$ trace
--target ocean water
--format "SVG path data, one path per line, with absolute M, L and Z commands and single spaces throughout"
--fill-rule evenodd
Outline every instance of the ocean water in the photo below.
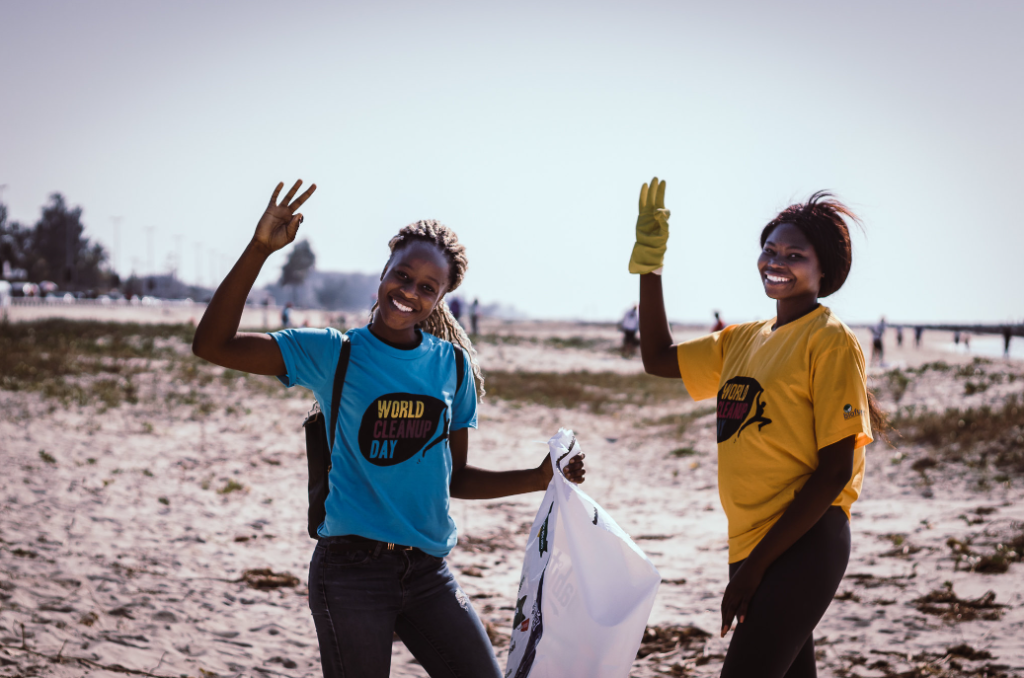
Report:
M 1003 358 L 1003 337 L 995 335 L 972 335 L 970 339 L 970 350 L 966 349 L 962 340 L 959 346 L 951 341 L 943 348 L 948 351 L 960 355 L 970 355 L 991 358 Z M 1024 360 L 1024 337 L 1012 337 L 1010 343 L 1010 351 L 1009 355 L 1010 359 Z

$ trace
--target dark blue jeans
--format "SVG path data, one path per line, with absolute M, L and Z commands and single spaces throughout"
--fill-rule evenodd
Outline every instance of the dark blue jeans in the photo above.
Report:
M 345 537 L 320 538 L 311 560 L 309 579 L 309 603 L 318 636 L 324 678 L 387 678 L 390 671 L 393 633 L 397 632 L 404 643 L 432 678 L 501 678 L 501 673 L 485 630 L 468 597 L 459 587 L 443 559 L 417 551 L 386 551 L 372 547 L 342 552 L 328 550 L 330 542 L 347 542 Z

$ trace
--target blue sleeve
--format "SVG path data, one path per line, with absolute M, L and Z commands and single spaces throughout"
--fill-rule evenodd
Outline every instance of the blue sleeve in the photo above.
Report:
M 280 349 L 286 368 L 286 374 L 278 377 L 287 387 L 299 385 L 318 393 L 330 393 L 342 341 L 342 333 L 332 328 L 321 329 L 307 328 L 297 328 L 279 331 L 270 334 Z
M 464 357 L 464 371 L 462 384 L 454 398 L 452 408 L 453 412 L 450 430 L 454 431 L 466 428 L 477 428 L 477 406 L 476 387 L 471 364 L 468 356 L 462 348 L 455 346 L 455 350 L 463 351 Z

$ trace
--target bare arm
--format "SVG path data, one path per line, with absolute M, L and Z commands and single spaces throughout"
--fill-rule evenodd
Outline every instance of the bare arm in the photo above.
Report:
M 267 257 L 272 253 L 293 241 L 303 217 L 295 212 L 315 190 L 315 183 L 297 199 L 292 200 L 302 182 L 298 180 L 278 206 L 277 197 L 284 184 L 279 184 L 272 195 L 270 203 L 259 221 L 253 238 L 225 279 L 217 289 L 197 327 L 192 346 L 194 354 L 217 365 L 246 372 L 265 375 L 280 375 L 285 373 L 285 365 L 276 342 L 267 334 L 237 332 L 247 297 Z
M 450 491 L 452 497 L 466 499 L 489 499 L 535 491 L 545 491 L 553 475 L 549 456 L 545 455 L 540 465 L 536 468 L 512 471 L 493 471 L 481 469 L 467 465 L 468 451 L 468 428 L 455 431 L 450 434 L 449 442 L 451 450 L 453 467 Z M 584 482 L 585 471 L 583 461 L 584 454 L 580 454 L 569 462 L 564 469 L 564 475 L 575 484 Z
M 728 631 L 735 615 L 742 623 L 747 612 L 747 607 L 767 568 L 818 522 L 842 491 L 852 476 L 856 436 L 851 436 L 819 450 L 819 465 L 783 514 L 750 554 L 728 586 L 722 604 L 722 636 Z
M 665 310 L 661 275 L 651 273 L 640 276 L 640 298 L 639 311 L 641 355 L 645 371 L 649 374 L 669 378 L 681 378 L 678 361 L 676 346 L 673 341 Z

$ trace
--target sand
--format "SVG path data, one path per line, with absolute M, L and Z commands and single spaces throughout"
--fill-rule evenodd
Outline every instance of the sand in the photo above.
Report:
M 139 381 L 139 402 L 104 410 L 102 404 L 64 407 L 37 394 L 0 391 L 0 499 L 0 675 L 319 676 L 317 643 L 306 600 L 307 566 L 313 543 L 305 533 L 305 466 L 301 422 L 313 399 L 306 391 L 229 378 L 183 384 L 179 375 L 155 368 Z M 970 557 L 958 559 L 951 538 L 986 554 L 1020 531 L 1013 521 L 1024 521 L 1024 482 L 955 463 L 917 464 L 935 451 L 907 444 L 896 450 L 877 443 L 870 448 L 863 498 L 853 507 L 853 556 L 839 593 L 816 632 L 821 676 L 1024 675 L 1024 566 L 1015 561 L 1001 575 L 969 571 Z M 653 403 L 598 412 L 487 398 L 480 408 L 480 428 L 470 436 L 470 463 L 499 470 L 535 466 L 547 452 L 544 443 L 561 425 L 575 430 L 587 454 L 588 479 L 584 486 L 650 556 L 664 578 L 649 626 L 696 626 L 685 643 L 648 643 L 631 676 L 717 675 L 730 638 L 718 639 L 719 605 L 727 580 L 726 521 L 717 497 L 713 409 L 705 402 Z M 526 534 L 542 495 L 535 493 L 492 501 L 452 501 L 461 541 L 447 560 L 490 631 L 503 667 Z M 488 323 L 484 329 L 494 340 L 478 344 L 481 361 L 488 370 L 640 372 L 640 362 L 619 357 L 614 327 L 565 323 Z M 967 397 L 956 370 L 912 375 L 898 402 L 885 388 L 888 408 L 996 405 L 1024 389 L 1024 365 L 997 361 L 978 368 L 1013 377 Z M 892 365 L 915 366 L 941 358 L 963 365 L 972 358 L 945 350 L 948 338 L 935 332 L 923 350 L 890 350 L 889 365 L 872 368 L 874 383 L 885 385 Z M 981 599 L 992 590 L 997 607 L 959 608 L 942 618 L 951 603 L 913 601 L 943 588 L 946 581 L 960 599 Z M 425 676 L 400 641 L 394 642 L 392 676 Z M 682 411 L 696 415 L 685 432 L 651 422 Z M 199 393 L 201 397 L 167 399 L 169 391 Z

